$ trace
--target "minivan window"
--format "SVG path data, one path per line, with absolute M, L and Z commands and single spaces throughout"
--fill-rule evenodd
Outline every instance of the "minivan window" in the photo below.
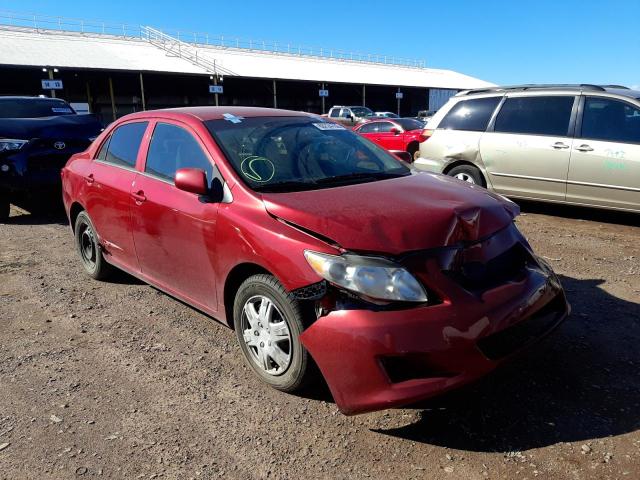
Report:
M 206 172 L 208 182 L 212 181 L 212 165 L 207 156 L 193 136 L 183 128 L 173 124 L 158 123 L 154 129 L 150 144 L 145 167 L 145 172 L 163 179 L 173 181 L 177 170 L 183 168 L 197 168 Z
M 496 118 L 494 132 L 554 136 L 568 136 L 572 110 L 574 102 L 574 96 L 536 96 L 534 97 L 511 97 L 506 99 Z
M 148 122 L 136 122 L 122 125 L 115 130 L 111 136 L 105 161 L 112 164 L 130 167 L 135 167 L 137 155 L 140 145 L 148 124 Z
M 458 102 L 446 115 L 437 128 L 455 130 L 478 131 L 485 131 L 492 115 L 496 107 L 500 101 L 502 97 L 487 97 L 489 98 L 471 99 Z
M 614 142 L 631 143 L 640 143 L 640 109 L 622 101 L 596 97 L 587 97 L 585 101 L 581 132 L 581 138 Z

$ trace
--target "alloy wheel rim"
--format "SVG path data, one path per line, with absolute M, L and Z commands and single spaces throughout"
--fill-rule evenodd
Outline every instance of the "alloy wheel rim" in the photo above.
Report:
M 80 238 L 80 250 L 82 258 L 85 263 L 92 268 L 95 267 L 97 250 L 95 240 L 95 236 L 90 226 L 86 225 L 85 226 L 81 233 Z
M 269 375 L 276 376 L 284 374 L 292 362 L 292 345 L 289 327 L 283 315 L 271 299 L 262 295 L 257 295 L 248 299 L 243 307 L 241 323 L 244 341 L 251 360 L 261 371 Z
M 473 178 L 472 176 L 467 173 L 462 172 L 457 174 L 454 177 L 460 180 L 464 181 L 468 183 L 474 184 L 476 183 Z

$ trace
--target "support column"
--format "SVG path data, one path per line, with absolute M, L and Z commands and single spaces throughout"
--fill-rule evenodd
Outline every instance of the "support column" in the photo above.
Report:
M 142 109 L 146 111 L 146 105 L 145 94 L 143 78 L 142 72 L 140 72 L 139 75 L 140 85 L 141 95 Z
M 400 105 L 401 99 L 399 98 L 397 98 L 397 115 L 400 116 Z M 399 87 L 398 88 L 397 92 L 400 93 L 401 91 Z
M 366 105 L 366 85 L 363 84 L 362 91 L 362 106 L 365 107 Z
M 273 106 L 274 108 L 278 108 L 277 105 L 277 92 L 276 85 L 276 81 L 274 78 L 273 83 Z
M 217 93 L 214 94 L 215 98 L 215 105 L 216 107 L 219 106 L 219 94 Z M 213 77 L 213 81 L 215 86 L 219 85 L 218 84 L 218 78 L 217 74 L 214 74 Z
M 93 109 L 93 105 L 92 104 L 93 102 L 91 94 L 90 85 L 89 81 L 88 80 L 84 83 L 86 83 L 86 88 L 87 102 L 89 106 L 89 113 L 92 113 Z
M 116 119 L 116 110 L 114 92 L 112 77 L 110 75 L 108 78 L 110 96 L 112 109 L 112 116 L 114 122 Z
M 50 80 L 53 80 L 54 78 L 52 69 L 48 69 L 48 76 Z M 54 89 L 50 89 L 50 94 L 52 98 L 56 98 L 56 93 Z

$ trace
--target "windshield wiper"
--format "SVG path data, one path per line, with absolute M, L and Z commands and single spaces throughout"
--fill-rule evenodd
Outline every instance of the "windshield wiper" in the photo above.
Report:
M 384 179 L 395 178 L 406 176 L 406 173 L 377 172 L 372 172 L 366 173 L 362 172 L 360 173 L 353 173 L 328 177 L 316 180 L 316 184 L 327 184 L 348 182 L 359 181 L 359 180 L 372 181 Z
M 292 191 L 309 189 L 313 188 L 314 184 L 313 182 L 293 181 L 280 181 L 282 182 L 277 182 L 260 185 L 253 187 L 254 191 L 265 192 L 273 192 Z

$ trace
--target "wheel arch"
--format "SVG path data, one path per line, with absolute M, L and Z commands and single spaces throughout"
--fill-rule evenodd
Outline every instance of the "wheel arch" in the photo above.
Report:
M 227 324 L 234 329 L 233 306 L 235 298 L 235 294 L 242 283 L 248 278 L 254 275 L 261 274 L 275 275 L 262 266 L 255 263 L 245 262 L 234 266 L 229 272 L 225 280 L 223 292 L 223 299 L 224 317 Z
M 75 233 L 75 226 L 76 220 L 78 216 L 81 212 L 85 210 L 85 208 L 78 202 L 73 202 L 69 210 L 69 216 L 70 224 L 72 229 Z
M 481 176 L 483 183 L 482 187 L 486 187 L 488 184 L 486 175 L 482 168 L 481 168 L 476 164 L 472 162 L 464 160 L 458 160 L 448 164 L 442 171 L 443 174 L 448 175 L 451 170 L 457 167 L 466 165 L 474 168 L 478 170 Z

